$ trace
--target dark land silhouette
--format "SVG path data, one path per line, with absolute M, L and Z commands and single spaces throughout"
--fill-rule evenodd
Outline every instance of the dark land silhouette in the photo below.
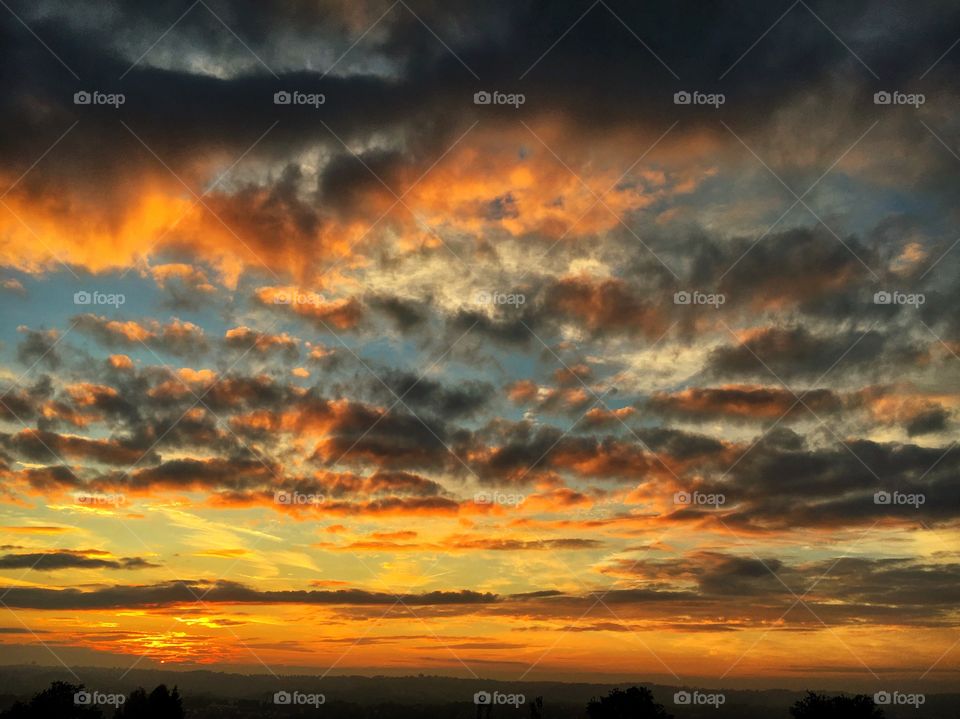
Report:
M 143 688 L 136 689 L 117 706 L 109 706 L 106 710 L 98 705 L 84 702 L 77 697 L 88 696 L 85 686 L 54 680 L 49 688 L 38 693 L 27 702 L 18 701 L 0 714 L 0 719 L 101 719 L 111 716 L 115 719 L 185 719 L 185 712 L 176 686 L 171 692 L 165 685 L 159 685 L 148 694 Z
M 260 719 L 305 718 L 330 719 L 734 719 L 957 719 L 960 715 L 960 694 L 928 694 L 923 706 L 877 706 L 871 695 L 830 692 L 724 690 L 721 706 L 678 704 L 674 694 L 687 688 L 623 684 L 619 686 L 548 682 L 523 682 L 509 683 L 426 676 L 410 677 L 284 677 L 250 676 L 212 672 L 137 672 L 121 687 L 116 670 L 77 670 L 81 674 L 94 674 L 96 681 L 86 684 L 49 678 L 59 670 L 36 667 L 0 667 L 0 719 Z M 477 689 L 524 695 L 519 704 L 475 704 L 473 695 Z M 321 704 L 277 704 L 272 689 L 289 693 L 324 694 Z M 77 694 L 124 695 L 120 705 L 77 703 Z M 45 686 L 26 689 L 44 680 Z M 162 677 L 160 684 L 148 681 Z

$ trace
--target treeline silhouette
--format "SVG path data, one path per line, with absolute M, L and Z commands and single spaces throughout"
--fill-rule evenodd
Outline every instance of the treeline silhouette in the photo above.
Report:
M 0 714 L 0 719 L 105 719 L 104 711 L 98 704 L 86 703 L 78 698 L 87 693 L 82 685 L 75 685 L 60 681 L 54 681 L 49 688 L 38 693 L 27 703 L 18 702 Z M 138 688 L 115 707 L 107 707 L 108 714 L 112 713 L 113 719 L 184 719 L 185 713 L 180 696 L 176 687 L 170 692 L 165 685 L 160 685 L 148 694 L 143 688 Z
M 220 700 L 200 696 L 185 709 L 177 687 L 170 691 L 163 683 L 148 693 L 142 688 L 135 690 L 115 707 L 83 702 L 76 697 L 85 695 L 85 687 L 55 680 L 50 687 L 38 693 L 27 703 L 19 701 L 0 713 L 0 719 L 267 719 L 286 717 L 310 717 L 328 719 L 491 719 L 498 717 L 541 719 L 674 719 L 674 714 L 655 700 L 652 692 L 646 687 L 631 687 L 625 690 L 614 689 L 605 696 L 590 699 L 585 707 L 568 704 L 552 705 L 542 697 L 529 697 L 520 707 L 475 705 L 466 702 L 428 705 L 390 703 L 366 706 L 340 701 L 326 703 L 321 708 L 309 707 L 279 706 L 270 701 L 244 700 Z M 828 695 L 809 692 L 779 715 L 796 719 L 884 719 L 884 713 L 869 696 Z M 768 710 L 744 713 L 731 707 L 722 709 L 673 707 L 684 716 L 754 716 L 769 719 L 778 715 Z

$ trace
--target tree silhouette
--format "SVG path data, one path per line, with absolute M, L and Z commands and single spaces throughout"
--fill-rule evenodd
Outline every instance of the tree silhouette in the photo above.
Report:
M 84 705 L 75 703 L 74 695 L 84 690 L 83 685 L 74 685 L 59 681 L 54 681 L 49 688 L 40 692 L 33 697 L 28 704 L 17 702 L 11 707 L 0 714 L 0 719 L 46 719 L 54 717 L 58 719 L 102 719 L 103 715 L 100 709 L 94 706 Z
M 668 713 L 663 706 L 655 701 L 651 691 L 645 687 L 632 687 L 624 691 L 617 689 L 611 691 L 607 697 L 590 699 L 587 706 L 587 714 L 590 719 L 673 719 L 672 715 Z
M 142 687 L 132 692 L 127 700 L 114 715 L 114 719 L 183 719 L 185 715 L 181 698 L 176 687 L 170 692 L 165 685 L 161 684 L 148 695 Z
M 863 695 L 858 695 L 851 697 L 840 695 L 831 697 L 808 690 L 807 696 L 796 702 L 790 709 L 790 714 L 793 719 L 883 719 L 884 715 L 883 711 L 877 707 L 871 697 Z

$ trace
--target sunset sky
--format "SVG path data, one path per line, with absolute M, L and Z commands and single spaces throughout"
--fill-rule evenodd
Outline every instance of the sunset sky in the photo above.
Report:
M 814 678 L 880 688 L 898 680 L 956 687 L 960 665 L 960 318 L 960 113 L 960 8 L 953 2 L 539 2 L 223 0 L 164 2 L 5 0 L 0 8 L 0 635 L 4 663 L 234 669 L 254 672 L 419 673 L 528 679 L 621 677 L 785 687 Z

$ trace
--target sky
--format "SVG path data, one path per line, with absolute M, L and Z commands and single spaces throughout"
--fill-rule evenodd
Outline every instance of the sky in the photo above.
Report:
M 750 686 L 956 686 L 960 655 L 960 511 L 958 262 L 960 8 L 949 2 L 618 2 L 248 1 L 149 2 L 7 0 L 0 10 L 0 633 L 5 663 L 345 673 L 418 673 L 527 679 L 623 677 Z

